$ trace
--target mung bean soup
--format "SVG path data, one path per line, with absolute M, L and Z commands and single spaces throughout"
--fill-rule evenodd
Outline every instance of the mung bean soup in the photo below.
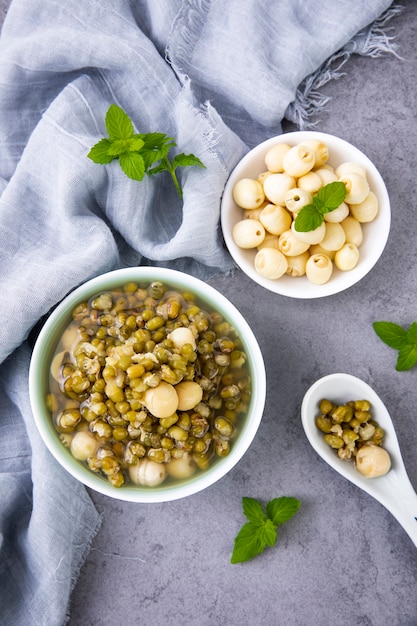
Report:
M 47 402 L 53 422 L 62 442 L 77 460 L 86 464 L 91 471 L 104 477 L 116 488 L 129 483 L 154 487 L 164 482 L 187 478 L 195 473 L 207 469 L 215 460 L 228 455 L 239 426 L 239 421 L 247 412 L 251 396 L 251 378 L 243 345 L 232 323 L 188 291 L 181 291 L 160 280 L 146 283 L 128 282 L 121 288 L 99 293 L 74 308 L 71 321 L 60 339 L 52 361 Z

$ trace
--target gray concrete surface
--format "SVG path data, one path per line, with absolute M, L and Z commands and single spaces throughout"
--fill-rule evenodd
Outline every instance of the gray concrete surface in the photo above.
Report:
M 294 300 L 265 291 L 237 271 L 233 277 L 220 277 L 209 281 L 238 307 L 252 326 L 264 354 L 268 379 L 267 400 L 263 420 L 252 447 L 229 475 L 199 494 L 172 503 L 147 505 L 119 502 L 93 492 L 90 494 L 105 518 L 72 594 L 70 626 L 151 625 L 226 626 L 417 626 L 417 550 L 390 512 L 324 464 L 309 445 L 301 427 L 300 406 L 305 391 L 318 377 L 341 370 L 364 378 L 381 395 L 393 417 L 410 480 L 417 489 L 417 368 L 408 372 L 395 372 L 395 354 L 374 335 L 372 321 L 386 319 L 407 326 L 416 320 L 417 205 L 416 153 L 417 51 L 414 37 L 417 26 L 417 3 L 405 0 L 403 13 L 391 22 L 401 57 L 353 58 L 345 67 L 346 75 L 321 90 L 333 99 L 318 120 L 317 129 L 340 136 L 358 146 L 375 162 L 386 182 L 392 205 L 392 230 L 383 256 L 368 276 L 344 293 L 318 300 Z M 244 495 L 264 501 L 282 495 L 298 496 L 302 504 L 299 513 L 280 530 L 277 545 L 249 563 L 230 565 L 234 536 L 244 522 L 240 501 Z M 0 14 L 8 2 L 0 2 Z

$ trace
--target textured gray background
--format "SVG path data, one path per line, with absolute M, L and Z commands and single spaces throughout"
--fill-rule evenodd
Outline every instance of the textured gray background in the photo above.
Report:
M 416 398 L 417 369 L 401 373 L 395 371 L 395 353 L 381 343 L 372 330 L 372 321 L 387 319 L 407 326 L 417 319 L 416 302 L 417 191 L 416 152 L 417 51 L 415 45 L 417 2 L 405 0 L 403 13 L 392 21 L 401 59 L 391 55 L 375 59 L 355 57 L 345 66 L 346 75 L 321 90 L 333 99 L 318 120 L 317 130 L 335 134 L 357 145 L 375 162 L 386 182 L 392 205 L 392 230 L 384 254 L 370 274 L 346 292 L 323 299 L 302 301 L 280 297 L 262 289 L 238 272 L 232 277 L 218 277 L 210 283 L 227 296 L 249 320 L 263 351 L 268 375 L 267 401 L 263 420 L 253 445 L 233 471 L 214 486 L 187 499 L 165 504 L 143 505 L 119 502 L 92 492 L 92 498 L 104 516 L 103 527 L 95 539 L 72 596 L 70 626 L 151 625 L 220 626 L 417 626 L 417 550 L 398 523 L 381 505 L 342 478 L 320 460 L 304 438 L 300 418 L 300 404 L 306 389 L 319 377 L 339 370 L 354 374 L 376 387 L 392 414 L 410 479 L 417 488 L 417 421 Z M 245 520 L 241 510 L 242 495 L 266 501 L 281 495 L 294 495 L 303 502 L 299 513 L 281 529 L 277 545 L 249 563 L 231 566 L 229 562 L 234 537 Z M 0 17 L 9 3 L 0 0 Z

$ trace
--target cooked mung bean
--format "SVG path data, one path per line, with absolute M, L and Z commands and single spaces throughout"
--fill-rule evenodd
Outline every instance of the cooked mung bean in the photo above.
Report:
M 163 480 L 175 480 L 176 471 L 169 472 L 170 461 L 184 458 L 187 477 L 191 471 L 205 470 L 215 458 L 227 456 L 239 427 L 239 419 L 247 412 L 251 395 L 251 380 L 242 343 L 232 324 L 217 311 L 210 310 L 191 293 L 178 291 L 159 280 L 149 284 L 129 283 L 120 288 L 100 293 L 73 308 L 73 318 L 56 349 L 53 359 L 47 404 L 62 441 L 71 451 L 71 443 L 77 434 L 84 432 L 90 436 L 77 438 L 76 455 L 93 472 L 106 477 L 116 488 L 131 482 L 152 486 Z M 164 471 L 153 471 L 155 464 L 165 466 Z M 80 449 L 85 441 L 87 450 Z
M 376 447 L 382 447 L 385 432 L 372 416 L 370 402 L 366 400 L 350 401 L 344 404 L 334 403 L 327 399 L 322 399 L 319 404 L 320 412 L 316 415 L 315 422 L 317 427 L 323 434 L 324 441 L 335 450 L 341 459 L 355 461 L 357 468 L 356 458 L 360 450 L 366 447 L 371 451 Z M 374 476 L 381 475 L 390 469 L 386 463 L 381 474 L 375 472 Z M 385 456 L 390 457 L 385 451 Z

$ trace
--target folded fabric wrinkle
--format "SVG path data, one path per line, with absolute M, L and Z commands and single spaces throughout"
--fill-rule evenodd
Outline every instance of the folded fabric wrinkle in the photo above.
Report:
M 229 0 L 226 15 L 221 0 L 139 0 L 114 0 L 110 3 L 45 0 L 12 0 L 0 35 L 0 289 L 2 296 L 3 323 L 0 327 L 0 453 L 0 623 L 5 626 L 56 626 L 67 622 L 70 595 L 101 519 L 84 487 L 72 479 L 52 458 L 34 427 L 28 396 L 28 367 L 37 324 L 70 290 L 93 276 L 123 266 L 145 264 L 170 266 L 206 279 L 215 272 L 232 272 L 234 265 L 223 244 L 219 223 L 220 200 L 227 177 L 240 158 L 255 144 L 282 131 L 281 123 L 285 116 L 301 125 L 326 102 L 316 93 L 322 83 L 337 76 L 352 53 L 371 55 L 396 50 L 385 29 L 390 18 L 400 9 L 386 0 L 321 0 L 269 2 L 265 0 L 247 0 L 243 13 L 240 0 Z M 139 132 L 159 131 L 176 138 L 179 151 L 197 155 L 207 168 L 186 168 L 180 173 L 184 196 L 182 203 L 167 176 L 146 178 L 140 183 L 126 178 L 114 162 L 104 167 L 87 159 L 88 150 L 105 134 L 104 115 L 112 102 L 126 110 Z

